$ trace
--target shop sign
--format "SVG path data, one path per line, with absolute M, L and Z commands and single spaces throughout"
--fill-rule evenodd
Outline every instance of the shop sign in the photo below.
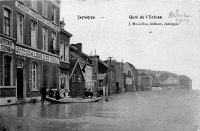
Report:
M 40 15 L 30 9 L 17 1 L 16 0 L 15 6 L 24 12 L 25 12 L 38 20 L 49 26 L 55 30 L 59 32 L 60 28 L 59 30 L 59 27 L 54 24 Z
M 11 53 L 14 53 L 14 45 L 13 41 L 2 37 L 0 37 L 0 51 Z
M 126 84 L 131 85 L 132 83 L 132 78 L 130 78 L 126 77 Z
M 17 46 L 16 47 L 16 54 L 19 55 L 25 56 L 30 58 L 34 58 L 36 59 L 45 61 L 53 63 L 59 64 L 59 58 L 58 58 L 54 56 L 52 56 L 42 53 L 28 49 Z

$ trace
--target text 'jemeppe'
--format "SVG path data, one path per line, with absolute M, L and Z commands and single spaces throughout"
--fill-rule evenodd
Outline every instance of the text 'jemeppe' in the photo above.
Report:
M 81 19 L 85 19 L 90 20 L 95 19 L 95 16 L 81 16 L 79 14 L 77 19 L 79 20 Z

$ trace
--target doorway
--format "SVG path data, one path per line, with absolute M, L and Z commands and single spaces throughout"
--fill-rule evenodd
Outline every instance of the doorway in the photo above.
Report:
M 119 92 L 119 82 L 116 82 L 116 92 Z
M 23 67 L 23 62 L 18 62 L 17 69 L 17 97 L 18 99 L 22 99 L 24 94 L 23 91 L 23 87 L 24 83 L 22 82 L 24 82 Z

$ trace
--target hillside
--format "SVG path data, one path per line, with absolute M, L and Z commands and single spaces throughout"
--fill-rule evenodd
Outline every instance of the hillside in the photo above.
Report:
M 183 89 L 192 89 L 192 82 L 191 78 L 187 77 L 189 76 L 184 75 L 180 75 L 166 71 L 155 71 L 147 69 L 137 69 L 140 70 L 142 74 L 144 74 L 148 75 L 152 77 L 152 83 L 158 82 L 163 83 L 169 85 L 179 84 L 180 88 Z

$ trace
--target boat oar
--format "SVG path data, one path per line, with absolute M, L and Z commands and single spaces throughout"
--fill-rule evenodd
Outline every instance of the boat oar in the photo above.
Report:
M 108 99 L 106 97 L 105 101 L 108 102 Z

